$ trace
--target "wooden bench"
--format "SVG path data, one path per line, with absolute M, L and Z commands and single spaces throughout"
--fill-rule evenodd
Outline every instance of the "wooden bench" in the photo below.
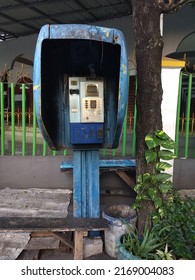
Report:
M 31 218 L 23 217 L 0 217 L 0 232 L 15 232 L 19 233 L 22 232 L 31 232 L 29 233 L 38 232 L 50 232 L 50 233 L 68 246 L 73 249 L 74 259 L 76 260 L 83 259 L 83 237 L 87 235 L 88 231 L 103 231 L 109 228 L 108 222 L 102 218 L 43 218 L 35 217 Z M 70 231 L 74 233 L 74 242 L 68 241 L 65 239 L 63 232 L 70 232 Z
M 136 163 L 135 164 L 135 159 L 119 158 L 111 158 L 109 159 L 100 159 L 99 164 L 100 172 L 103 171 L 113 171 L 129 186 L 133 189 L 135 184 L 135 176 L 132 176 L 126 173 L 129 171 L 135 171 Z M 60 166 L 60 168 L 61 172 L 70 171 L 74 170 L 73 169 L 73 162 L 71 159 L 67 159 L 67 160 L 62 162 Z

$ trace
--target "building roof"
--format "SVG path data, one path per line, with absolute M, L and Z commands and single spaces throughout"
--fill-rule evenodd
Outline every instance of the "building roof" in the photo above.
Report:
M 73 23 L 86 24 L 92 24 L 110 19 L 119 18 L 131 15 L 132 11 L 131 0 L 54 0 L 0 0 L 0 40 L 5 40 L 38 33 L 41 27 L 46 24 L 69 24 Z

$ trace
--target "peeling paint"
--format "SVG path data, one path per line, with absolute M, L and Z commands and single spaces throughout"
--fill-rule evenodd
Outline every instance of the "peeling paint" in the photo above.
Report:
M 33 90 L 38 90 L 40 88 L 40 84 L 36 85 L 34 85 L 33 88 Z
M 127 73 L 127 66 L 124 64 L 121 65 L 122 73 L 126 75 Z

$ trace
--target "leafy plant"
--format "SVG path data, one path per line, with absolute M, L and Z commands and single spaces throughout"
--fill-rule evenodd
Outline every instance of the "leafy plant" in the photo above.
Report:
M 166 241 L 169 245 L 177 259 L 179 258 L 190 259 L 195 259 L 195 200 L 188 197 L 184 199 L 181 198 L 178 193 L 175 193 L 172 201 L 167 201 L 164 207 L 164 211 L 163 216 L 159 217 L 156 224 L 154 224 L 153 229 L 156 234 L 160 232 L 159 237 L 163 239 L 166 238 Z M 159 232 L 162 227 L 167 230 Z
M 147 259 L 147 260 L 156 258 L 156 250 L 158 249 L 162 249 L 165 243 L 164 239 L 159 239 L 159 238 L 152 229 L 150 230 L 145 224 L 144 232 L 142 236 L 139 236 L 137 228 L 134 229 L 125 234 L 122 238 L 122 245 L 129 253 L 142 259 Z M 163 230 L 161 229 L 160 231 L 164 231 L 164 228 Z
M 134 204 L 134 208 L 138 208 L 139 209 L 141 202 L 148 200 L 152 201 L 155 209 L 160 213 L 164 212 L 163 211 L 163 205 L 165 197 L 167 198 L 172 191 L 173 185 L 170 179 L 171 175 L 163 171 L 173 166 L 169 163 L 165 161 L 173 159 L 177 156 L 171 150 L 175 148 L 175 143 L 166 133 L 161 130 L 157 130 L 155 133 L 146 135 L 145 139 L 146 147 L 145 154 L 145 158 L 148 164 L 153 164 L 154 166 L 152 173 L 145 173 L 137 177 L 136 185 L 134 189 L 137 194 Z
M 173 185 L 171 181 L 171 175 L 164 171 L 172 166 L 172 165 L 165 161 L 173 159 L 176 157 L 172 151 L 175 147 L 175 142 L 164 132 L 158 129 L 155 133 L 146 135 L 145 140 L 146 145 L 145 156 L 148 165 L 152 164 L 154 168 L 153 168 L 151 173 L 146 173 L 142 175 L 138 176 L 135 190 L 137 194 L 136 199 L 133 207 L 139 209 L 142 202 L 150 200 L 153 204 L 154 211 L 152 216 L 153 218 L 153 226 L 151 230 L 154 236 L 158 236 L 160 241 L 165 242 L 163 248 L 157 248 L 156 255 L 157 259 L 161 258 L 163 259 L 170 258 L 171 254 L 177 259 L 181 258 L 188 259 L 195 259 L 195 201 L 190 198 L 182 199 L 177 192 L 173 190 Z M 167 251 L 169 247 L 171 251 Z
M 161 260 L 174 260 L 175 258 L 175 256 L 173 254 L 173 250 L 168 251 L 168 244 L 166 243 L 164 250 L 156 250 L 156 259 Z

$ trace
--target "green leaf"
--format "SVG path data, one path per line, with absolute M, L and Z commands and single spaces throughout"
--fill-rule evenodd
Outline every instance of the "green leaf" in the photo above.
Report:
M 159 185 L 159 188 L 162 193 L 166 193 L 172 189 L 173 185 L 171 181 L 166 181 L 168 182 L 165 182 Z
M 143 181 L 143 182 L 148 181 L 146 180 L 150 179 L 151 175 L 149 173 L 145 173 L 142 175 Z
M 160 142 L 159 139 L 155 138 L 153 134 L 147 134 L 145 138 L 145 142 L 149 150 L 150 149 L 154 148 L 158 146 L 159 146 Z
M 157 157 L 157 153 L 151 150 L 146 150 L 145 153 L 145 158 L 147 162 L 147 163 L 154 162 L 155 162 Z
M 165 133 L 165 132 L 161 130 L 157 130 L 155 133 L 156 136 L 163 140 L 167 140 L 171 138 Z
M 172 177 L 173 176 L 167 173 L 160 173 L 155 175 L 156 180 L 163 182 L 164 182 Z
M 151 188 L 148 190 L 148 192 L 152 200 L 154 200 L 158 198 L 158 193 L 157 189 Z
M 137 182 L 138 184 L 143 182 L 147 180 L 149 177 L 150 179 L 150 174 L 149 173 L 145 173 L 140 175 L 137 177 Z
M 142 179 L 142 175 L 139 175 L 137 178 L 137 183 L 141 183 L 143 180 Z
M 158 198 L 154 200 L 154 204 L 156 209 L 162 206 L 162 200 L 159 196 Z
M 165 210 L 162 206 L 162 208 L 159 208 L 158 211 L 160 217 L 163 217 L 165 214 Z
M 155 224 L 157 223 L 159 219 L 157 215 L 155 215 L 156 216 L 153 216 L 152 220 L 154 225 Z
M 142 190 L 142 183 L 137 183 L 134 188 L 134 190 L 137 194 L 138 193 Z
M 176 145 L 176 143 L 170 138 L 161 142 L 161 146 L 166 149 L 175 149 Z
M 151 198 L 154 203 L 154 205 L 156 209 L 160 207 L 162 204 L 162 200 L 159 196 L 158 194 L 158 190 L 153 188 L 150 188 L 148 191 L 149 194 Z
M 170 160 L 176 158 L 176 156 L 172 151 L 166 150 L 160 150 L 158 153 L 159 158 L 163 159 L 164 160 Z
M 172 165 L 166 162 L 158 162 L 155 167 L 156 171 L 164 171 L 164 170 L 172 167 Z
M 146 199 L 148 199 L 148 195 L 145 193 L 141 193 L 136 196 L 136 201 L 148 200 Z

